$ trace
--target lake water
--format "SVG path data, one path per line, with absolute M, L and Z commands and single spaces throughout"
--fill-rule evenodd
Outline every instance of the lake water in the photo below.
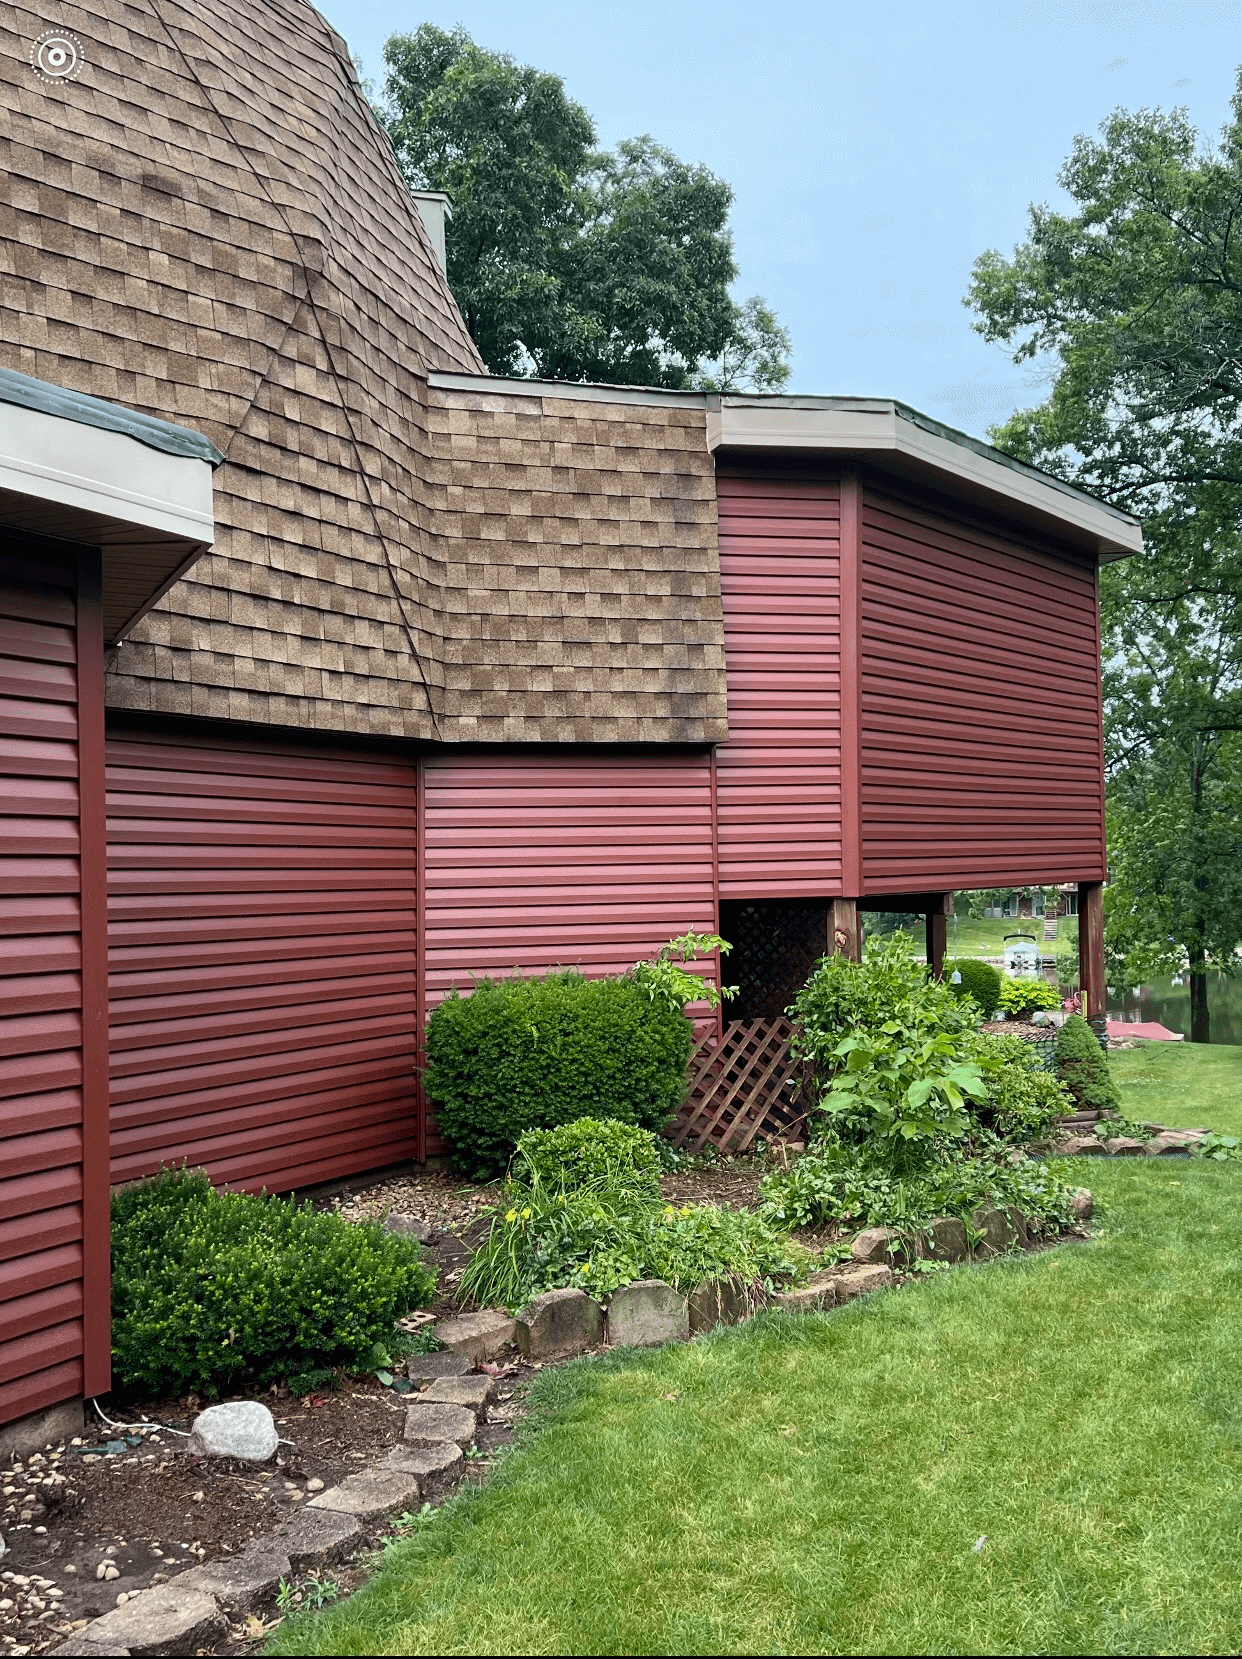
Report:
M 1124 1021 L 1158 1021 L 1169 1029 L 1190 1036 L 1190 1001 L 1189 980 L 1178 986 L 1166 979 L 1141 986 L 1134 991 L 1115 996 L 1110 993 L 1108 1018 Z M 1242 1045 L 1242 978 L 1230 980 L 1214 974 L 1208 978 L 1208 996 L 1211 1043 Z

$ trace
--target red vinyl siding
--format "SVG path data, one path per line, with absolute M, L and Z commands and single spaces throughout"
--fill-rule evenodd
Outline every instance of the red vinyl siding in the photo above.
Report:
M 861 603 L 861 743 L 863 878 L 866 893 L 964 889 L 1069 879 L 1102 880 L 1104 852 L 1097 576 L 1092 566 L 955 515 L 951 518 L 871 486 L 863 496 Z
M 0 1423 L 75 1396 L 83 1392 L 83 1120 L 81 896 L 79 813 L 78 643 L 74 564 L 40 566 L 37 580 L 21 580 L 22 566 L 6 558 L 0 562 L 0 878 L 0 1094 L 4 1129 L 0 1142 Z
M 685 930 L 715 931 L 716 908 L 713 884 L 710 758 L 702 754 L 508 754 L 428 759 L 424 764 L 427 1005 L 434 1006 L 453 985 L 468 992 L 474 974 L 503 975 L 576 965 L 590 976 L 621 972 Z M 426 1146 L 432 1154 L 446 1149 L 434 1130 Z
M 118 734 L 108 742 L 109 904 L 113 1181 L 129 1180 L 186 1158 L 229 1187 L 278 1191 L 341 1177 L 413 1157 L 418 1149 L 415 1095 L 415 779 L 413 767 L 402 762 Z
M 727 666 L 729 739 L 718 751 L 720 893 L 723 898 L 813 897 L 841 891 L 841 667 L 839 487 L 836 483 L 723 477 L 718 480 L 721 572 Z

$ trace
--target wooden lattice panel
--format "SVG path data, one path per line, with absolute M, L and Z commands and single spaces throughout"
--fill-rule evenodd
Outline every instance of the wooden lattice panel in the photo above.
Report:
M 725 962 L 725 976 L 739 985 L 739 996 L 730 1008 L 737 1021 L 773 1021 L 783 1016 L 827 948 L 827 907 L 787 901 L 724 901 L 721 906 L 721 928 L 734 949 Z
M 743 1152 L 760 1136 L 767 1140 L 800 1137 L 810 1103 L 806 1065 L 792 1055 L 793 1024 L 786 1018 L 730 1021 L 719 1040 L 714 1032 L 700 1042 L 689 1064 L 687 1093 L 670 1135 L 675 1145 L 695 1153 L 712 1146 L 719 1152 Z

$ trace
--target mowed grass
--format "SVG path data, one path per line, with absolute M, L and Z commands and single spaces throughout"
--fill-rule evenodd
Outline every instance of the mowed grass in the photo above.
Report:
M 1121 1093 L 1125 1114 L 1132 1119 L 1163 1122 L 1171 1127 L 1212 1129 L 1222 1133 L 1242 1135 L 1242 1046 L 1162 1042 L 1140 1042 L 1132 1050 L 1110 1051 L 1110 1068 Z
M 351 1601 L 282 1626 L 269 1651 L 308 1654 L 1232 1653 L 1242 1647 L 1242 1165 L 1180 1160 L 1081 1161 L 1075 1172 L 1101 1200 L 1101 1234 L 1091 1242 L 947 1273 L 824 1316 L 767 1316 L 691 1345 L 614 1355 L 543 1373 L 534 1392 L 533 1430 L 486 1487 L 456 1500 L 388 1554 L 384 1569 Z

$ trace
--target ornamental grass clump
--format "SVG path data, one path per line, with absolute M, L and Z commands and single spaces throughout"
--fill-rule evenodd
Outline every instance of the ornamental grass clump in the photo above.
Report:
M 175 1169 L 115 1194 L 112 1201 L 112 1258 L 114 1370 L 118 1384 L 155 1393 L 216 1395 L 225 1388 L 258 1385 L 335 1367 L 366 1371 L 387 1363 L 397 1318 L 429 1303 L 436 1284 L 415 1241 L 387 1232 L 380 1223 L 356 1225 L 289 1200 L 215 1191 L 204 1174 Z

